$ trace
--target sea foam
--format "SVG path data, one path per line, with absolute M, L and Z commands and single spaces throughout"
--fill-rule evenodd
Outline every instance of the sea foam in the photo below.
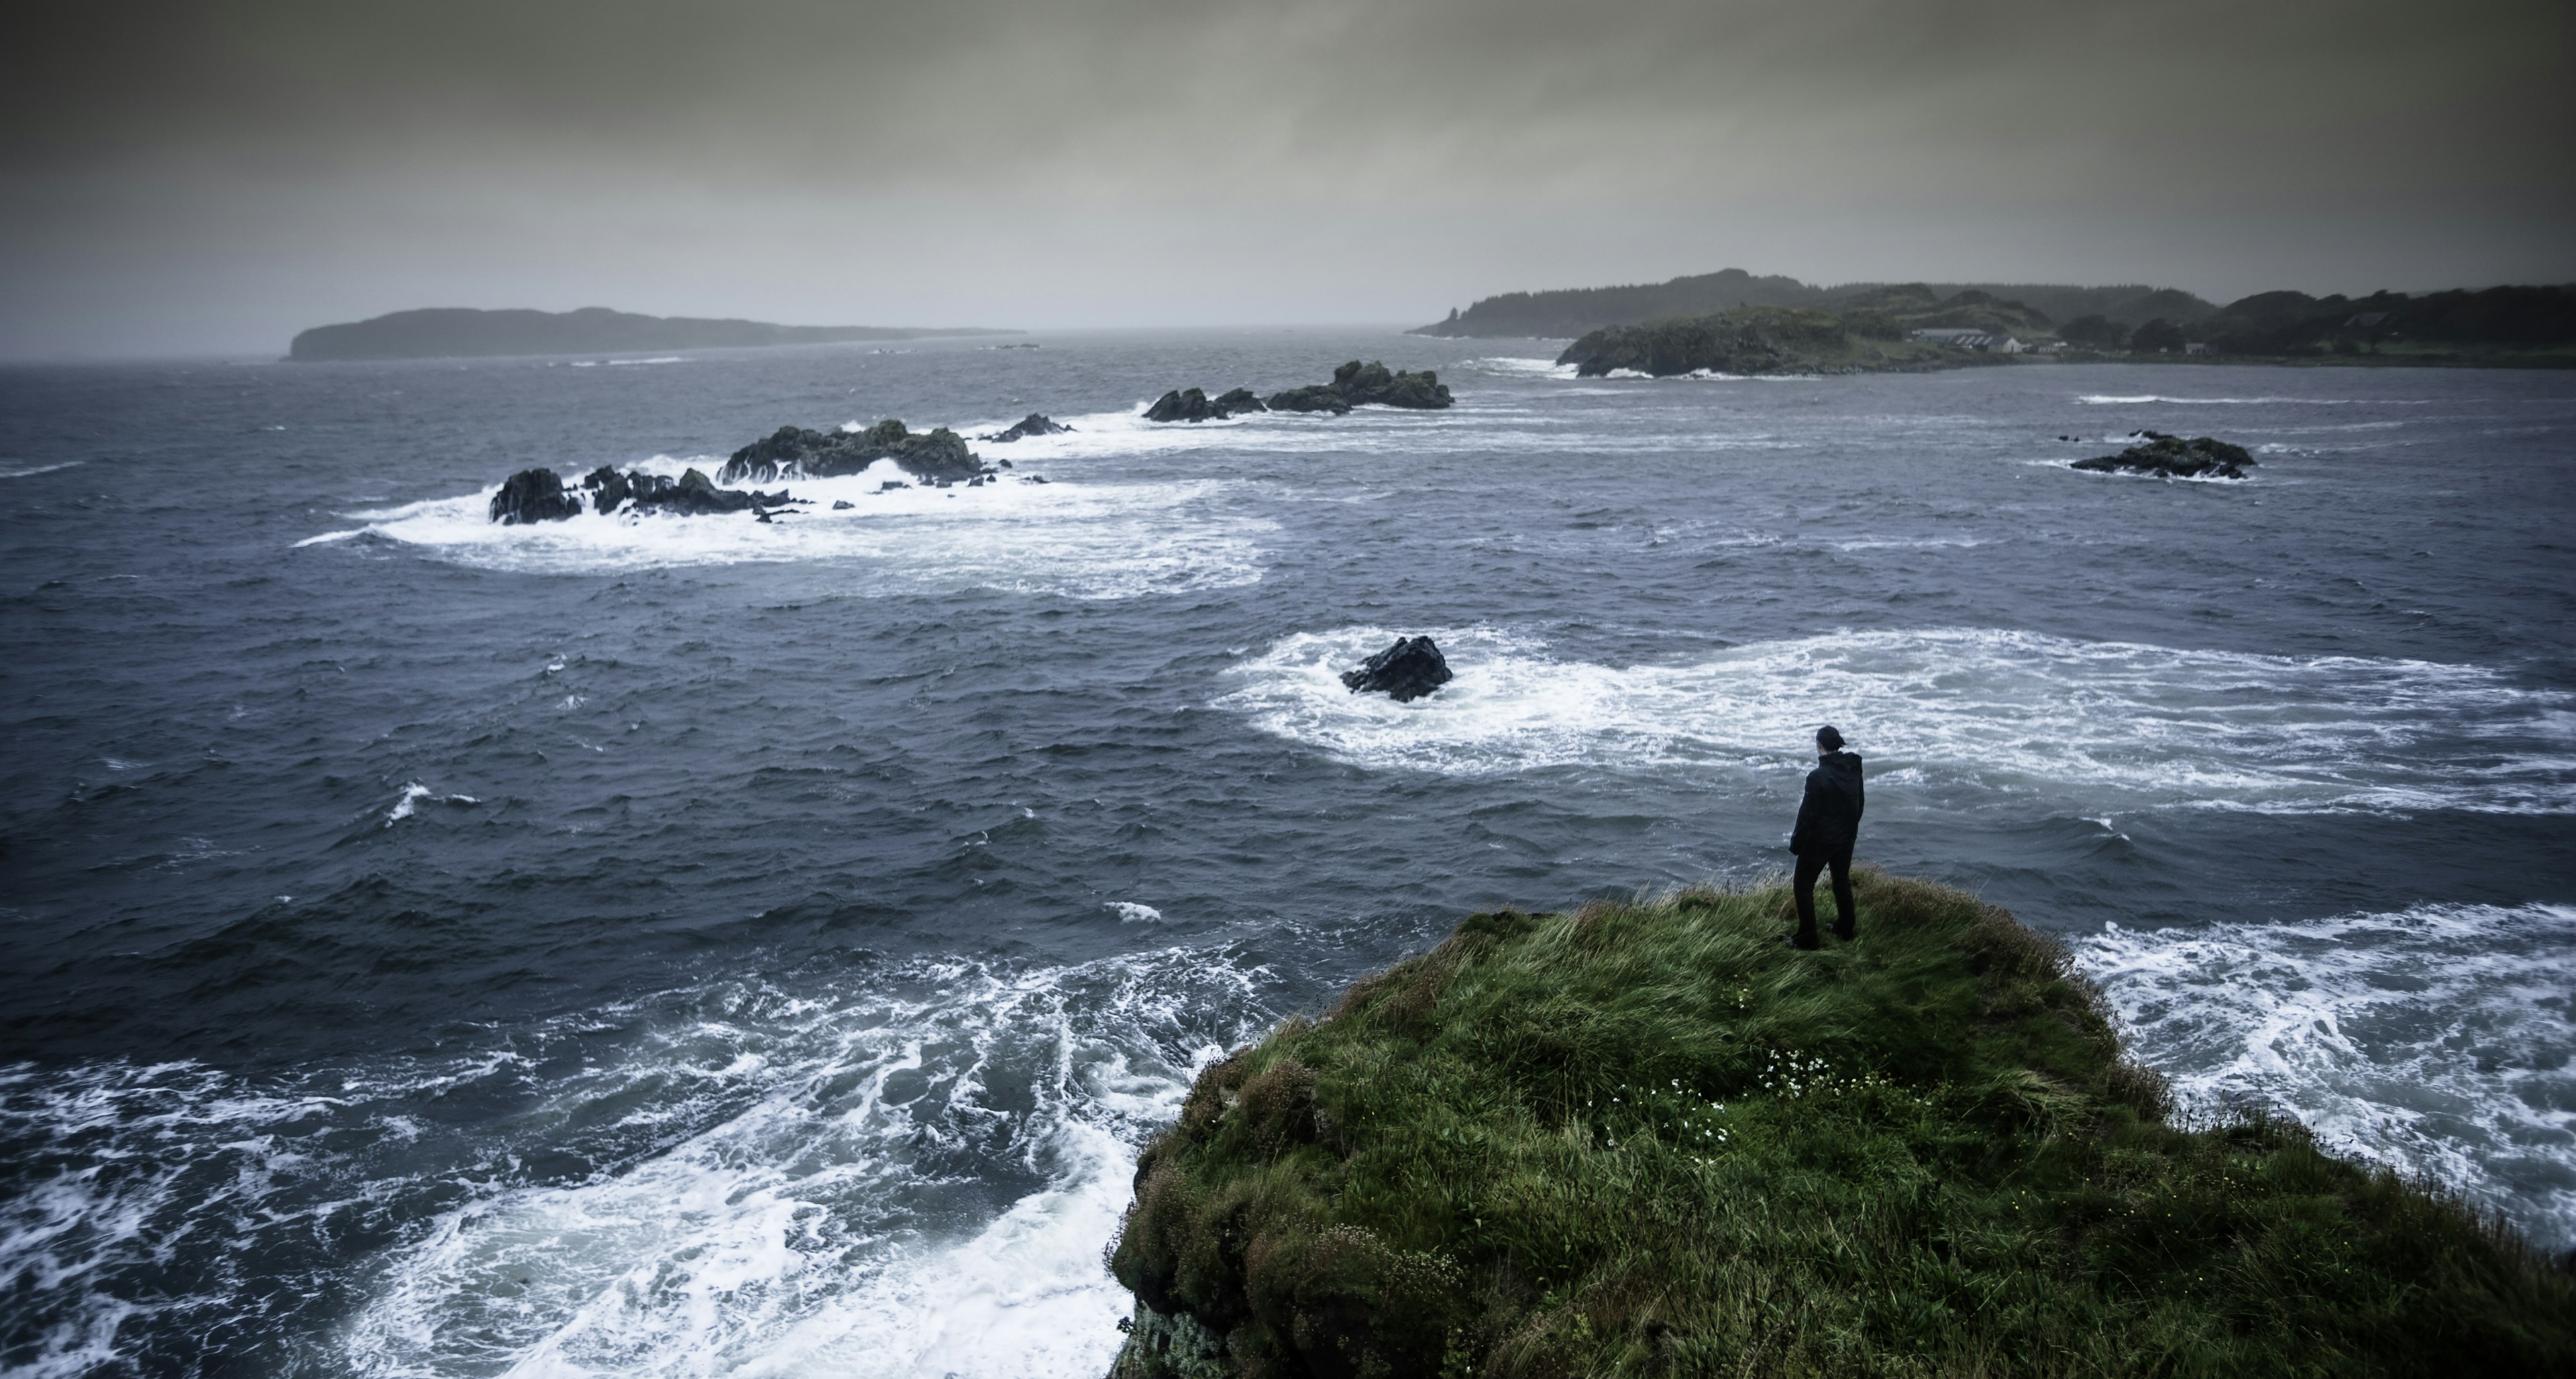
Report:
M 2466 1192 L 2482 1205 L 2507 1211 L 2538 1244 L 2559 1251 L 2576 1245 L 2576 968 L 2576 906 L 2423 905 L 2395 913 L 2159 929 L 2111 927 L 2074 945 L 2079 966 L 2102 987 L 2141 1060 L 2169 1075 L 2183 1111 L 2205 1115 L 2254 1108 L 2295 1115 L 2327 1145 Z
M 183 1336 L 238 1317 L 237 1259 L 278 1280 L 265 1371 L 383 1376 L 777 1374 L 1095 1376 L 1107 1370 L 1131 1303 L 1100 1257 L 1130 1195 L 1136 1146 L 1171 1119 L 1196 1072 L 1279 1016 L 1281 980 L 1225 949 L 1171 948 L 1072 965 L 1022 968 L 932 959 L 792 988 L 739 978 L 521 1028 L 484 1030 L 487 1046 L 246 1077 L 191 1063 L 0 1068 L 0 1139 L 19 1175 L 0 1205 L 0 1270 L 23 1342 L 11 1372 L 69 1379 L 120 1353 L 119 1328 L 142 1314 Z M 313 1243 L 352 1235 L 388 1241 L 356 1266 Z M 161 1246 L 185 1236 L 214 1264 L 173 1269 Z M 44 1172 L 46 1164 L 116 1164 L 107 1172 Z
M 2275 656 L 2069 639 L 2019 631 L 1961 628 L 1858 632 L 1750 644 L 1675 663 L 1618 666 L 1554 657 L 1538 638 L 1494 627 L 1430 629 L 1458 675 L 1437 693 L 1408 704 L 1346 691 L 1337 675 L 1397 636 L 1393 628 L 1359 627 L 1289 636 L 1235 668 L 1236 685 L 1214 702 L 1265 731 L 1364 767 L 1479 775 L 1568 766 L 1649 772 L 1695 767 L 1783 768 L 1795 764 L 1817 722 L 1838 723 L 1880 774 L 1907 772 L 1936 790 L 1971 789 L 2047 799 L 2090 813 L 2146 807 L 2201 806 L 2276 811 L 2455 809 L 2543 813 L 2576 812 L 2576 741 L 2568 726 L 2576 695 L 2521 687 L 2488 668 L 2384 658 Z
M 492 490 L 349 515 L 367 522 L 366 532 L 466 566 L 541 574 L 597 574 L 640 569 L 761 563 L 797 564 L 840 573 L 852 594 L 908 594 L 980 587 L 1098 599 L 1241 585 L 1260 579 L 1260 539 L 1276 524 L 1235 511 L 1220 481 L 1024 483 L 1013 473 L 984 486 L 882 488 L 887 482 L 909 480 L 891 461 L 880 461 L 859 475 L 825 479 L 792 478 L 772 485 L 814 502 L 778 513 L 766 524 L 749 512 L 695 516 L 588 512 L 557 522 L 505 526 L 488 520 Z M 670 475 L 717 462 L 663 458 L 638 467 Z

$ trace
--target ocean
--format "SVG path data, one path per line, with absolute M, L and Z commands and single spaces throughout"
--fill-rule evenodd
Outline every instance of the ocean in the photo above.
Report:
M 0 880 L 0 1370 L 13 1375 L 1101 1375 L 1129 1306 L 1100 1259 L 1128 1198 L 1135 1154 L 1210 1060 L 1484 910 L 1777 877 L 1815 726 L 1835 723 L 1869 764 L 1862 861 L 1971 889 L 2064 939 L 2190 1114 L 2294 1113 L 2335 1148 L 2448 1184 L 2556 1251 L 2576 1239 L 2576 375 L 2462 370 L 2024 365 L 1889 377 L 1576 380 L 1541 341 L 1435 340 L 1357 329 L 1087 334 L 611 358 L 19 367 L 0 372 Z M 1037 410 L 1077 429 L 977 450 L 1014 468 L 989 487 L 880 491 L 881 475 L 792 483 L 797 513 L 489 524 L 488 497 L 517 468 L 704 467 L 782 424 L 997 428 Z M 1352 357 L 1440 371 L 1456 407 L 1154 426 L 1138 413 L 1166 388 L 1315 383 Z M 2239 442 L 2261 461 L 2248 482 L 2176 482 L 2069 470 L 2141 427 Z M 1458 678 L 1414 704 L 1345 693 L 1335 673 L 1411 634 L 1436 637 Z

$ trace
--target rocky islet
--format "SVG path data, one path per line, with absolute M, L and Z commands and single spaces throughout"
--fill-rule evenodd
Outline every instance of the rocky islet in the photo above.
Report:
M 2245 471 L 2258 464 L 2244 448 L 2206 436 L 2188 439 L 2150 430 L 2135 431 L 2130 438 L 2140 441 L 2115 455 L 2098 456 L 2073 462 L 2072 468 L 2091 472 L 2126 473 L 2171 478 L 2241 480 L 2249 477 Z

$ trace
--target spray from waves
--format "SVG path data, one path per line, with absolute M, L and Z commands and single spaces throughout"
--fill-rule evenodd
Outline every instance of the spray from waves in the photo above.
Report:
M 492 1031 L 476 1050 L 323 1069 L 263 1082 L 192 1065 L 0 1069 L 0 1265 L 29 1375 L 81 1375 L 110 1353 L 145 1373 L 198 1364 L 208 1333 L 258 1297 L 263 1322 L 227 1359 L 255 1373 L 378 1376 L 832 1374 L 1096 1375 L 1106 1370 L 1128 1302 L 1100 1262 L 1128 1196 L 1136 1144 L 1170 1118 L 1195 1071 L 1276 1018 L 1281 982 L 1226 950 L 1176 948 L 1064 967 L 1013 969 L 952 960 L 827 979 L 724 982 L 535 1027 Z
M 1721 767 L 1774 771 L 1800 759 L 1818 722 L 1837 722 L 1883 777 L 2021 796 L 2074 796 L 2084 811 L 2197 805 L 2277 811 L 2452 809 L 2552 813 L 2576 811 L 2576 696 L 2518 688 L 2490 669 L 2381 658 L 2290 657 L 2094 642 L 1983 628 L 1877 631 L 1748 644 L 1684 664 L 1621 667 L 1553 659 L 1538 640 L 1491 628 L 1433 630 L 1458 676 L 1438 693 L 1408 704 L 1346 691 L 1337 674 L 1390 642 L 1392 629 L 1364 627 L 1290 637 L 1233 669 L 1242 684 L 1216 701 L 1261 729 L 1364 767 L 1484 775 L 1567 765 L 1634 771 Z
M 2211 1113 L 2254 1107 L 2293 1114 L 2328 1146 L 2450 1185 L 2514 1219 L 2537 1244 L 2562 1250 L 2576 1244 L 2576 972 L 2576 906 L 2426 905 L 2400 912 L 2298 922 L 2225 924 L 2205 928 L 2134 930 L 2113 926 L 2074 945 L 2080 966 L 2100 985 L 2127 1029 L 2133 1053 L 2169 1076 L 2184 1110 Z
M 853 593 L 904 594 L 984 587 L 1094 600 L 1252 584 L 1261 577 L 1259 538 L 1276 524 L 1230 511 L 1219 482 L 994 484 L 980 487 L 880 489 L 885 481 L 905 477 L 890 461 L 881 461 L 858 476 L 789 480 L 789 491 L 814 503 L 762 524 L 750 513 L 703 516 L 586 512 L 565 521 L 506 526 L 488 520 L 492 490 L 350 515 L 369 522 L 366 531 L 471 567 L 569 575 L 758 562 L 799 564 L 847 571 Z M 664 457 L 640 467 L 676 474 L 689 462 Z
M 1457 371 L 1517 379 L 1573 379 L 1577 377 L 1577 365 L 1561 364 L 1550 358 L 1506 357 L 1486 357 L 1462 361 L 1452 367 Z
M 424 784 L 413 782 L 407 784 L 383 820 L 382 826 L 388 828 L 416 814 L 418 805 L 424 801 L 472 806 L 480 802 L 476 797 L 462 794 L 441 795 Z
M 2248 405 L 2314 405 L 2318 406 L 2361 405 L 2397 406 L 2430 405 L 2430 400 L 2306 398 L 2282 396 L 2240 397 L 2186 397 L 2150 394 L 2146 395 L 2079 395 L 2075 400 L 2082 405 L 2130 405 L 2153 404 L 2193 406 Z

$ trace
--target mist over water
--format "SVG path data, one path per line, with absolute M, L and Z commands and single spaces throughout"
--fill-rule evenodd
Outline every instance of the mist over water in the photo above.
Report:
M 2397 370 L 2020 367 L 1872 379 L 1572 380 L 1540 343 L 1268 333 L 1040 337 L 1036 351 L 936 343 L 601 360 L 11 371 L 0 389 L 0 601 L 9 751 L 0 778 L 0 1368 L 19 1373 L 1097 1375 L 1128 1303 L 1099 1265 L 1141 1145 L 1208 1060 L 1483 909 L 1776 874 L 1814 725 L 1834 721 L 1870 763 L 1863 860 L 1964 885 L 2065 936 L 2188 1107 L 2272 1106 L 2341 1147 L 2455 1183 L 2554 1249 L 2576 1245 L 2576 1019 L 2567 1004 L 2576 946 L 2576 391 L 2555 375 Z M 484 505 L 517 467 L 703 469 L 780 424 L 1000 427 L 1036 409 L 1079 429 L 979 451 L 1015 467 L 994 487 L 879 492 L 884 474 L 784 485 L 817 503 L 775 520 L 609 516 L 501 529 Z M 1441 370 L 1456 408 L 1152 427 L 1134 413 L 1167 387 L 1292 386 L 1354 356 Z M 2174 484 L 2065 469 L 2140 426 L 2237 440 L 2262 460 L 2249 484 Z M 1460 678 L 1412 705 L 1348 696 L 1334 675 L 1399 634 L 1437 636 Z

